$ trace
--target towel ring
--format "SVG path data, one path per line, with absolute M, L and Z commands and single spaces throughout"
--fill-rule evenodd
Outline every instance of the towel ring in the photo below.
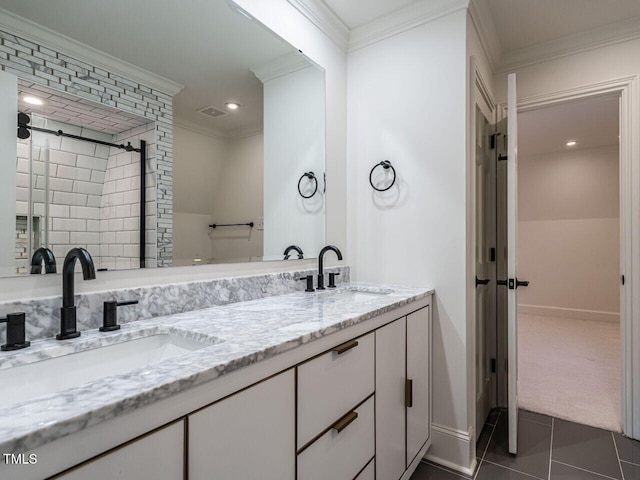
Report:
M 311 171 L 303 174 L 300 178 L 298 182 L 298 191 L 301 197 L 308 199 L 314 196 L 316 193 L 318 189 L 318 182 L 315 174 Z M 301 188 L 301 184 L 302 180 L 306 177 L 313 180 L 315 184 L 315 187 L 311 195 L 306 196 L 302 193 Z
M 394 168 L 389 160 L 384 160 L 374 166 L 371 171 L 369 177 L 369 181 L 373 189 L 377 191 L 382 192 L 389 190 L 394 184 L 396 180 L 396 172 Z M 372 177 L 374 170 L 381 165 L 385 170 L 391 169 L 393 173 L 393 179 L 390 185 L 385 188 L 378 188 L 373 184 Z

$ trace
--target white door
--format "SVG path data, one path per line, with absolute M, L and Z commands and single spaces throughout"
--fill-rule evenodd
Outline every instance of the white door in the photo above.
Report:
M 508 94 L 507 147 L 508 151 L 507 168 L 507 268 L 508 279 L 507 283 L 508 293 L 507 330 L 508 350 L 507 354 L 508 362 L 508 409 L 509 431 L 509 453 L 517 454 L 518 411 L 517 400 L 517 255 L 516 247 L 517 243 L 517 112 L 516 75 L 511 73 L 508 77 Z
M 494 279 L 495 253 L 492 254 L 494 244 L 495 226 L 493 221 L 495 209 L 495 184 L 491 148 L 491 126 L 480 109 L 476 106 L 475 162 L 476 168 L 476 265 L 475 276 L 476 298 L 476 436 L 480 434 L 491 409 L 495 394 L 494 377 L 492 370 L 492 360 L 495 356 L 495 283 Z

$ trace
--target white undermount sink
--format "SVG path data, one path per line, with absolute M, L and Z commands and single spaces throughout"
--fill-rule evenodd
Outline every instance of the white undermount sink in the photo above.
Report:
M 218 343 L 220 339 L 212 338 L 210 342 L 202 342 L 172 333 L 154 332 L 148 335 L 124 340 L 118 343 L 92 348 L 90 343 L 82 346 L 85 350 L 69 352 L 68 345 L 61 346 L 60 353 L 56 356 L 56 349 L 46 354 L 53 357 L 40 360 L 36 358 L 33 362 L 0 370 L 0 383 L 2 390 L 0 397 L 0 408 L 23 402 L 42 395 L 61 392 L 107 376 L 121 375 L 146 366 Z
M 357 302 L 365 302 L 373 300 L 373 299 L 383 297 L 393 292 L 393 290 L 387 289 L 347 289 L 347 290 L 332 292 L 328 293 L 329 299 L 333 299 L 342 301 Z

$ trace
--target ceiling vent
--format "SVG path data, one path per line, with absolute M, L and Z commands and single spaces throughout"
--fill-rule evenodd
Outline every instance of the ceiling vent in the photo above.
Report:
M 198 112 L 211 117 L 215 118 L 223 116 L 228 114 L 229 113 L 225 111 L 212 106 L 206 106 L 208 107 L 204 107 L 197 110 Z

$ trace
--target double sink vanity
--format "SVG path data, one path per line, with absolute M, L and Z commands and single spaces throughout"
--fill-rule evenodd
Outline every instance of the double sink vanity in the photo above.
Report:
M 290 276 L 298 291 L 125 323 L 116 331 L 85 330 L 80 337 L 61 341 L 50 338 L 34 340 L 29 348 L 0 354 L 0 451 L 6 458 L 0 465 L 0 478 L 128 479 L 133 478 L 174 479 L 396 479 L 409 477 L 430 445 L 431 397 L 431 289 L 346 283 L 321 291 L 303 292 L 298 272 Z

